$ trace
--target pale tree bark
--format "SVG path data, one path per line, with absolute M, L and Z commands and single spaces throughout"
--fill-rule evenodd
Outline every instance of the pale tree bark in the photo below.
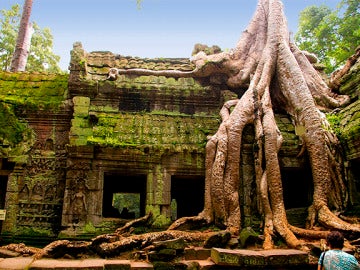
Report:
M 210 55 L 200 52 L 192 58 L 196 67 L 192 72 L 168 71 L 155 71 L 139 69 L 131 70 L 117 70 L 121 74 L 158 75 L 177 77 L 202 77 L 214 74 L 223 74 L 227 76 L 227 85 L 231 88 L 248 88 L 240 100 L 233 100 L 225 103 L 220 113 L 222 121 L 217 132 L 209 140 L 206 147 L 206 165 L 205 204 L 204 209 L 198 216 L 181 218 L 173 223 L 169 229 L 179 228 L 188 222 L 201 221 L 212 222 L 237 234 L 241 228 L 241 216 L 238 193 L 240 180 L 239 170 L 242 132 L 247 124 L 254 125 L 256 149 L 255 162 L 257 194 L 260 199 L 260 210 L 264 216 L 264 248 L 268 249 L 273 247 L 273 236 L 276 232 L 285 240 L 289 247 L 298 248 L 305 247 L 298 236 L 317 238 L 325 236 L 325 231 L 311 230 L 318 222 L 326 229 L 360 232 L 360 225 L 346 223 L 329 209 L 343 210 L 347 203 L 347 194 L 342 169 L 340 145 L 335 135 L 330 131 L 328 123 L 321 110 L 328 110 L 347 104 L 350 99 L 346 96 L 341 96 L 332 92 L 311 64 L 307 58 L 290 40 L 282 4 L 280 0 L 259 0 L 256 11 L 249 25 L 242 35 L 235 49 L 226 52 Z M 310 206 L 306 230 L 289 225 L 286 215 L 278 154 L 282 141 L 282 137 L 275 120 L 273 104 L 277 104 L 288 113 L 297 128 L 304 147 L 302 153 L 307 152 L 310 161 L 314 188 L 312 205 Z
M 33 1 L 34 0 L 25 0 L 23 11 L 20 23 L 20 26 L 16 43 L 16 45 L 11 64 L 10 71 L 14 72 L 21 71 L 25 71 L 25 69 L 29 52 L 31 42 L 31 38 L 33 31 L 32 24 L 30 23 L 30 19 Z

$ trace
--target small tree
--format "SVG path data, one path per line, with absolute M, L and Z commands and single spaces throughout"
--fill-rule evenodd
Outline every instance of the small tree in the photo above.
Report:
M 13 52 L 15 47 L 17 33 L 17 29 L 16 25 L 18 25 L 19 19 L 19 5 L 15 5 L 9 10 L 1 10 L 0 31 L 0 66 L 2 70 L 10 70 L 10 66 Z
M 26 67 L 26 71 L 39 71 L 60 72 L 61 70 L 58 64 L 60 59 L 60 57 L 52 52 L 53 42 L 53 37 L 49 28 L 45 28 L 41 29 L 34 21 L 32 25 L 34 32 L 32 36 Z M 0 10 L 0 70 L 10 70 L 11 61 L 15 48 L 16 40 L 19 32 L 20 16 L 20 5 L 17 4 L 12 6 L 10 10 Z

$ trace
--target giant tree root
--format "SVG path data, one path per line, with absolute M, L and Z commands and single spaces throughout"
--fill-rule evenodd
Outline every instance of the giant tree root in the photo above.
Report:
M 264 248 L 268 249 L 273 247 L 273 234 L 279 234 L 291 248 L 303 248 L 303 243 L 297 236 L 320 238 L 327 233 L 312 230 L 316 224 L 321 224 L 325 230 L 332 229 L 355 233 L 360 233 L 360 225 L 347 222 L 342 220 L 329 209 L 340 211 L 346 209 L 348 198 L 342 164 L 340 143 L 332 132 L 323 112 L 348 104 L 350 98 L 333 93 L 311 64 L 307 55 L 301 52 L 295 45 L 291 43 L 281 0 L 259 0 L 257 8 L 252 20 L 242 35 L 235 49 L 211 55 L 201 52 L 194 56 L 192 60 L 196 67 L 193 71 L 185 72 L 170 70 L 155 71 L 147 70 L 118 70 L 118 74 L 153 75 L 180 77 L 205 77 L 213 74 L 225 76 L 229 89 L 248 89 L 239 99 L 225 103 L 220 113 L 222 121 L 217 132 L 209 140 L 206 147 L 205 209 L 196 217 L 187 217 L 176 221 L 169 227 L 173 229 L 185 227 L 189 224 L 204 223 L 213 223 L 234 233 L 239 232 L 241 225 L 241 216 L 238 193 L 240 180 L 239 167 L 241 155 L 241 141 L 244 128 L 249 124 L 253 126 L 255 131 L 255 164 L 256 198 L 259 212 L 264 215 Z M 314 188 L 312 205 L 310 206 L 306 229 L 297 229 L 288 223 L 285 210 L 278 153 L 282 142 L 282 137 L 275 120 L 274 110 L 285 112 L 291 117 L 303 145 L 302 154 L 306 153 L 310 161 Z
M 202 246 L 205 240 L 215 235 L 219 234 L 219 231 L 215 232 L 190 232 L 171 230 L 165 230 L 167 231 L 144 233 L 145 234 L 124 236 L 117 234 L 107 234 L 99 236 L 90 241 L 79 241 L 59 240 L 51 243 L 42 249 L 36 249 L 36 253 L 32 254 L 36 259 L 45 258 L 60 258 L 64 256 L 72 256 L 75 258 L 78 256 L 98 256 L 106 258 L 117 257 L 126 252 L 144 249 L 150 246 L 155 242 L 181 238 L 185 241 L 192 245 L 197 245 Z

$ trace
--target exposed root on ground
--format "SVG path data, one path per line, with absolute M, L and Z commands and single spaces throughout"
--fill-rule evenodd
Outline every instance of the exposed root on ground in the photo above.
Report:
M 342 220 L 330 210 L 342 211 L 347 207 L 348 198 L 342 165 L 340 143 L 330 129 L 326 119 L 321 111 L 328 111 L 349 103 L 349 97 L 339 95 L 331 91 L 309 61 L 309 56 L 300 51 L 290 40 L 281 0 L 259 0 L 257 9 L 248 27 L 243 33 L 235 49 L 211 55 L 200 52 L 191 59 L 197 68 L 190 72 L 177 71 L 119 70 L 119 74 L 148 75 L 159 75 L 177 77 L 202 77 L 221 74 L 226 75 L 228 87 L 232 89 L 248 89 L 240 99 L 226 102 L 220 112 L 222 121 L 217 132 L 209 138 L 206 148 L 206 174 L 204 210 L 197 217 L 184 217 L 174 222 L 169 229 L 188 228 L 190 224 L 201 223 L 213 224 L 237 234 L 241 226 L 241 215 L 238 192 L 240 180 L 239 167 L 241 155 L 242 135 L 245 126 L 252 124 L 255 131 L 255 163 L 258 210 L 263 216 L 264 242 L 263 247 L 267 249 L 274 247 L 273 236 L 278 233 L 291 248 L 303 248 L 303 242 L 296 236 L 318 238 L 326 235 L 326 230 L 335 229 L 347 232 L 360 233 L 360 225 Z M 274 109 L 287 113 L 292 119 L 303 145 L 301 155 L 307 155 L 310 161 L 314 188 L 312 204 L 309 208 L 306 229 L 295 228 L 288 223 L 285 210 L 278 153 L 282 143 L 282 137 L 275 120 Z M 312 230 L 316 224 L 321 224 L 325 231 Z

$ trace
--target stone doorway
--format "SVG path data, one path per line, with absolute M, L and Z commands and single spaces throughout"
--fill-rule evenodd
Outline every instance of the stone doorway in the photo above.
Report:
M 204 204 L 204 197 L 205 181 L 204 177 L 200 176 L 178 176 L 176 175 L 171 177 L 171 198 L 173 202 L 176 201 L 176 218 L 179 218 L 187 216 L 195 216 L 203 210 Z
M 11 172 L 13 171 L 14 167 L 14 163 L 10 162 L 9 163 L 7 159 L 0 159 L 0 208 L 1 210 L 5 209 L 6 211 L 5 206 L 6 194 L 8 182 L 8 178 Z M 2 229 L 2 224 L 3 222 L 4 221 L 0 220 L 0 233 Z
M 146 175 L 126 175 L 114 173 L 106 173 L 104 176 L 103 205 L 102 214 L 104 218 L 116 218 L 133 219 L 145 215 L 146 189 Z

